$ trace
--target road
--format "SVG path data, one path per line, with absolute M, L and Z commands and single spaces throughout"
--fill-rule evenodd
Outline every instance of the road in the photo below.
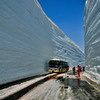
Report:
M 25 95 L 18 100 L 100 100 L 100 92 L 96 90 L 90 85 L 86 82 L 79 79 L 81 78 L 77 78 L 75 79 L 65 76 L 65 78 L 63 78 L 64 74 L 63 76 L 56 76 L 55 78 L 53 77 L 54 78 L 49 78 L 49 80 L 38 86 L 34 88 Z

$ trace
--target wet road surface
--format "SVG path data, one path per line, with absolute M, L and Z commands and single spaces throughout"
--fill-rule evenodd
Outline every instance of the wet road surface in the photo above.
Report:
M 18 100 L 100 100 L 100 92 L 97 91 L 86 82 L 79 79 L 75 79 L 69 78 L 67 77 L 63 79 L 62 77 L 56 77 L 52 79 L 51 79 L 40 85 L 36 87 L 30 91 L 25 95 L 21 98 Z

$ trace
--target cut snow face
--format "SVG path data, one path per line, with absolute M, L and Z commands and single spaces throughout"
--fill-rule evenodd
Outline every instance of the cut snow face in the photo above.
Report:
M 100 0 L 88 0 L 86 1 L 85 10 L 85 15 L 84 19 L 85 25 L 84 24 L 85 34 L 85 49 L 86 63 L 86 67 L 88 74 L 88 76 L 97 82 L 99 82 L 100 84 L 100 5 L 99 7 L 100 3 Z
M 71 67 L 78 65 L 84 65 L 84 55 L 77 45 L 70 40 L 45 14 L 41 8 L 37 0 L 9 0 L 0 0 L 0 84 L 2 84 L 16 80 L 32 76 L 46 72 L 48 68 L 48 62 L 49 60 L 54 58 L 61 59 L 66 61 L 70 64 L 70 68 Z

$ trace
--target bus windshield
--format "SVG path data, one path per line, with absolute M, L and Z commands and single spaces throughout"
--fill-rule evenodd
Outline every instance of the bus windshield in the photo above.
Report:
M 49 67 L 59 67 L 60 62 L 58 61 L 50 61 L 49 63 Z

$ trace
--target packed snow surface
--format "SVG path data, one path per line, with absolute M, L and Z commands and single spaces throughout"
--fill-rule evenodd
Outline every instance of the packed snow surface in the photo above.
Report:
M 85 23 L 84 27 L 85 29 L 85 50 L 86 60 L 86 64 L 88 75 L 91 78 L 97 82 L 100 82 L 100 0 L 88 0 L 86 1 L 85 10 L 85 15 L 84 19 Z
M 84 55 L 83 53 L 78 46 L 65 35 L 50 19 L 46 16 L 37 0 L 0 0 L 0 84 L 3 84 L 9 82 L 27 77 L 28 77 L 46 72 L 48 70 L 46 70 L 48 66 L 47 64 L 49 60 L 55 58 L 64 60 L 68 62 L 70 67 L 72 67 L 78 65 L 78 64 L 83 66 L 84 64 Z

